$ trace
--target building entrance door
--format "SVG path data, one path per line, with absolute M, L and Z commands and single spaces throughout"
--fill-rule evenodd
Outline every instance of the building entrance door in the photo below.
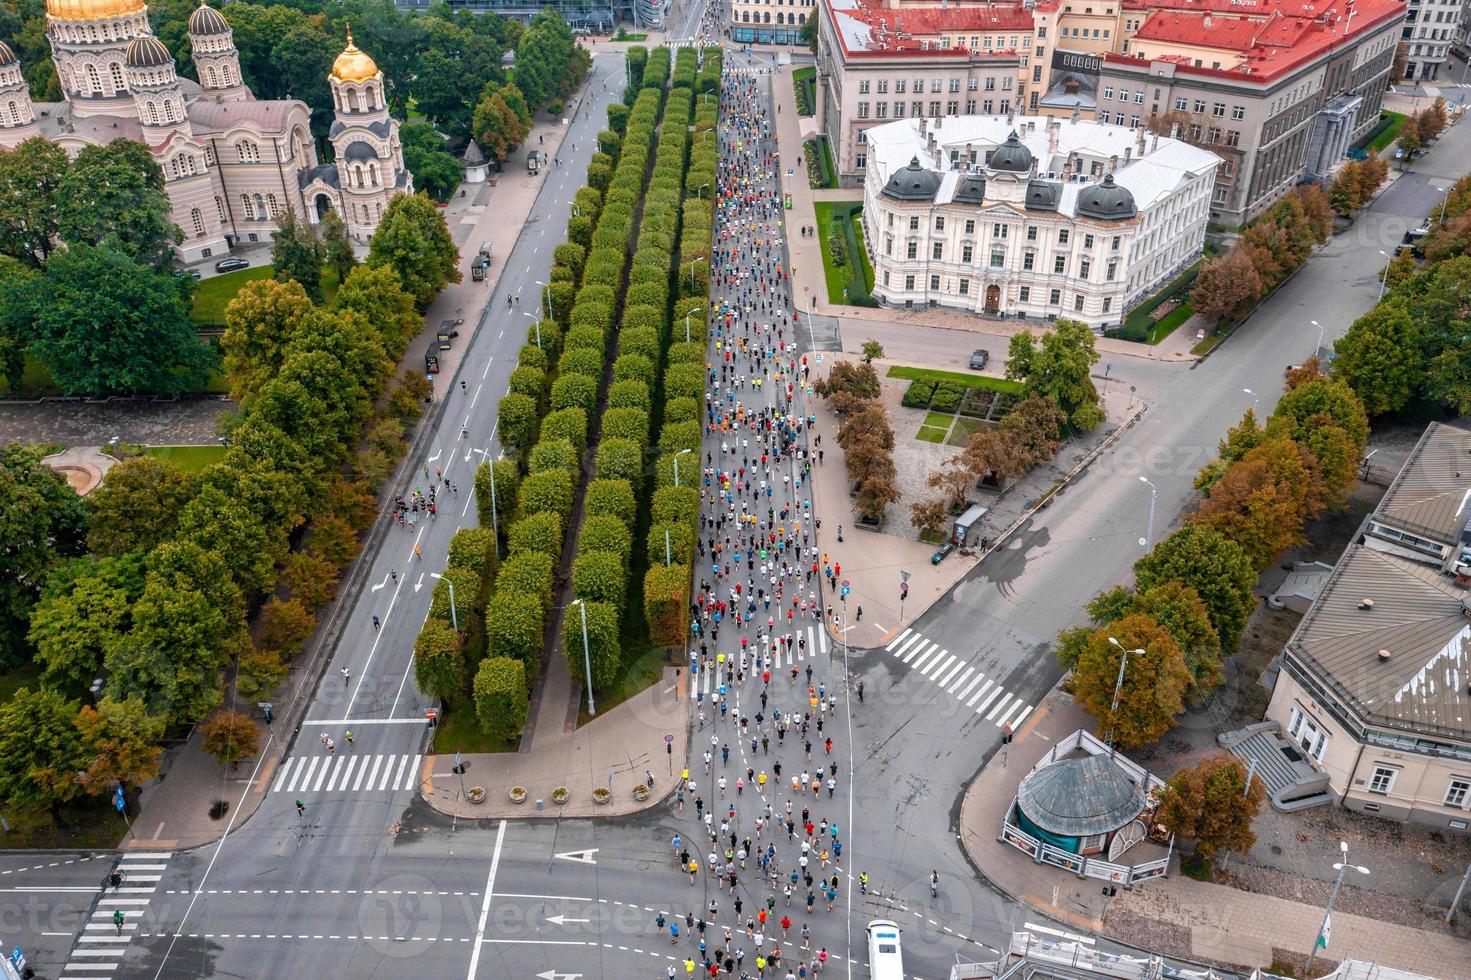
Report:
M 986 313 L 991 314 L 999 313 L 1000 293 L 999 286 L 993 284 L 986 287 L 984 303 L 984 309 Z

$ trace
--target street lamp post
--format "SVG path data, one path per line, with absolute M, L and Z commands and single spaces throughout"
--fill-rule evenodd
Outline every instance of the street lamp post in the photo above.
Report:
M 536 284 L 543 287 L 546 299 L 546 306 L 551 318 L 555 319 L 555 313 L 554 306 L 551 299 L 550 287 L 549 283 L 538 280 Z
M 1129 654 L 1145 655 L 1146 651 L 1141 648 L 1131 650 L 1123 647 L 1116 638 L 1109 636 L 1109 643 L 1120 649 L 1123 655 L 1121 660 L 1110 708 L 1110 721 L 1107 739 L 1110 751 L 1110 760 L 1115 757 L 1114 734 L 1116 723 L 1116 716 L 1121 695 L 1121 691 L 1127 660 Z
M 458 625 L 455 592 L 452 580 L 446 578 L 440 573 L 431 573 L 431 578 L 438 580 L 443 579 L 448 586 L 450 596 L 452 625 L 457 634 L 459 632 Z
M 1152 540 L 1152 528 L 1155 514 L 1157 499 L 1157 487 L 1147 478 L 1141 475 L 1138 479 L 1150 487 L 1151 491 L 1150 506 L 1146 537 L 1140 543 L 1146 548 L 1150 547 Z
M 1327 903 L 1321 926 L 1315 939 L 1309 959 L 1304 969 L 1304 976 L 1309 975 L 1320 946 L 1326 950 L 1331 930 L 1331 912 L 1342 885 L 1346 870 L 1353 870 L 1365 875 L 1371 874 L 1366 867 L 1348 864 L 1348 845 L 1346 841 L 1340 841 L 1341 861 L 1332 866 L 1337 872 L 1334 886 Z
M 587 698 L 589 715 L 594 717 L 595 711 L 593 689 L 590 662 L 590 649 L 586 616 L 586 605 L 583 599 L 575 599 L 572 604 L 578 606 L 580 610 L 584 651 L 585 673 L 585 680 L 587 688 Z
M 1451 187 L 1437 187 L 1436 189 L 1443 193 L 1443 198 L 1438 220 L 1437 224 L 1443 224 L 1445 212 Z
M 702 260 L 702 257 L 697 257 L 691 260 L 691 288 L 695 287 L 695 265 Z
M 1310 324 L 1317 327 L 1318 331 L 1317 341 L 1313 352 L 1312 357 L 1316 358 L 1322 346 L 1324 328 L 1317 320 L 1310 320 Z
M 703 190 L 710 186 L 710 182 L 704 182 L 697 191 L 697 196 L 703 199 Z
M 535 314 L 524 312 L 522 315 L 533 319 L 535 327 L 535 336 L 538 349 L 542 349 L 542 340 L 539 326 L 541 317 Z
M 679 470 L 679 457 L 693 451 L 689 447 L 675 454 L 673 460 L 674 486 L 680 487 Z
M 1252 397 L 1253 403 L 1252 408 L 1254 414 L 1257 409 L 1259 401 L 1258 395 L 1251 388 L 1243 388 L 1242 391 Z
M 691 319 L 693 311 L 693 308 L 686 312 L 686 342 L 691 342 Z M 701 308 L 703 313 L 703 308 Z
M 1376 303 L 1382 301 L 1384 294 L 1387 281 L 1388 268 L 1394 257 L 1383 250 L 1379 250 L 1379 254 L 1386 256 L 1387 260 L 1383 273 L 1381 275 L 1381 283 Z
M 672 564 L 672 558 L 670 532 L 668 528 L 666 527 L 664 534 L 666 550 L 666 567 Z

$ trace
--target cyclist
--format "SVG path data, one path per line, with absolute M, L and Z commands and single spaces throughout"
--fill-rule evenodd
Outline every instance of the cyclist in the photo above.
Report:
M 345 738 L 346 742 L 349 746 L 353 746 L 353 735 L 350 730 L 345 733 Z
M 298 814 L 304 818 L 305 810 L 305 805 L 303 801 L 297 800 L 295 804 Z

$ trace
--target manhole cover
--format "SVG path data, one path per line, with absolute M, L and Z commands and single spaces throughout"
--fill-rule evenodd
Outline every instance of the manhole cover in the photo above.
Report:
M 1273 855 L 1279 856 L 1284 852 L 1280 845 L 1274 845 L 1276 844 L 1270 846 L 1270 850 Z
M 222 800 L 217 800 L 211 806 L 209 810 L 209 816 L 215 820 L 220 820 L 225 816 L 229 809 L 230 805 L 228 801 Z

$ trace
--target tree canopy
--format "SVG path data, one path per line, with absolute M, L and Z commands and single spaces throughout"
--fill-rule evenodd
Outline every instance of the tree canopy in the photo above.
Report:
M 1124 751 L 1156 740 L 1173 726 L 1175 716 L 1182 712 L 1190 678 L 1179 644 L 1169 632 L 1146 613 L 1134 613 L 1087 634 L 1071 634 L 1072 642 L 1058 644 L 1069 648 L 1073 659 L 1072 689 L 1079 704 L 1097 719 L 1097 731 L 1101 736 L 1112 732 L 1115 744 Z M 1130 651 L 1124 668 L 1122 687 L 1118 687 L 1119 669 L 1126 650 Z M 1112 708 L 1116 687 L 1119 692 L 1117 709 Z
M 458 250 L 450 235 L 442 213 L 426 195 L 399 195 L 391 201 L 372 238 L 367 262 L 369 266 L 389 266 L 397 272 L 401 285 L 414 299 L 419 308 L 424 309 L 446 284 L 460 281 Z
M 1061 318 L 1038 338 L 1027 329 L 1013 335 L 1009 345 L 1006 377 L 1025 384 L 1029 392 L 1051 397 L 1073 426 L 1082 430 L 1091 430 L 1103 420 L 1098 393 L 1090 377 L 1091 366 L 1099 359 L 1092 330 L 1083 323 Z
M 88 520 L 85 505 L 60 474 L 42 464 L 39 451 L 14 443 L 0 448 L 0 499 L 6 503 L 0 510 L 0 667 L 7 668 L 23 660 L 28 619 L 49 570 L 57 560 L 83 553 Z

